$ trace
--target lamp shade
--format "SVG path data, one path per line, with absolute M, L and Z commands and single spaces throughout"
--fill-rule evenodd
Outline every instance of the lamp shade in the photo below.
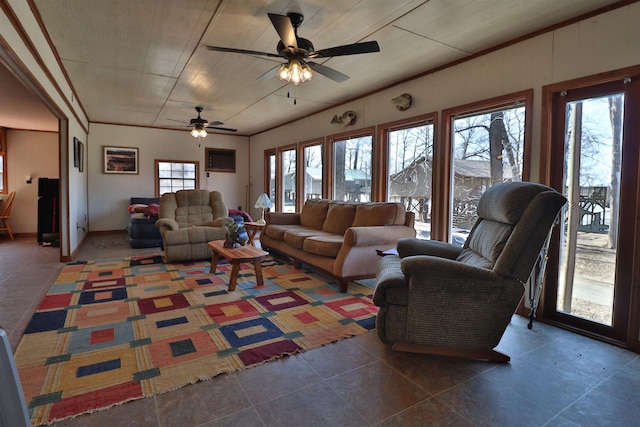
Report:
M 254 207 L 260 209 L 268 209 L 272 207 L 273 205 L 270 199 L 266 193 L 262 193 L 258 198 L 255 203 Z

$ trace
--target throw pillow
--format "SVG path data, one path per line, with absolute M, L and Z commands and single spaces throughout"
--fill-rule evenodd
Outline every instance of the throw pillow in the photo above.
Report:
M 147 205 L 145 204 L 131 204 L 128 209 L 129 213 L 144 213 L 147 208 Z
M 149 217 L 147 218 L 153 217 L 157 217 L 159 213 L 159 205 L 157 204 L 150 204 L 148 206 L 144 212 L 145 212 L 145 216 Z

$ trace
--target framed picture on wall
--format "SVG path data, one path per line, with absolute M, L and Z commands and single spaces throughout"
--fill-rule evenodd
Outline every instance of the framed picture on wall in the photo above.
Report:
M 205 151 L 205 171 L 222 172 L 229 172 L 236 173 L 236 151 L 232 149 L 221 149 L 207 148 Z
M 139 174 L 138 164 L 139 162 L 138 155 L 138 148 L 107 146 L 103 146 L 104 169 L 104 173 L 111 174 Z
M 79 160 L 78 164 L 79 172 L 83 172 L 84 170 L 84 144 L 80 141 L 78 141 L 78 145 L 79 147 L 78 152 L 79 156 Z
M 79 154 L 80 146 L 81 142 L 77 139 L 79 138 L 74 137 L 73 139 L 74 145 L 73 144 L 74 162 L 74 167 L 80 168 L 80 152 Z

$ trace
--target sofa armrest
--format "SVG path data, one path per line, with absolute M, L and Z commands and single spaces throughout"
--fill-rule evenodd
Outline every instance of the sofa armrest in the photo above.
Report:
M 265 212 L 265 219 L 267 225 L 271 224 L 284 225 L 300 225 L 300 213 L 298 212 L 289 213 L 277 212 Z
M 359 246 L 377 246 L 381 249 L 384 249 L 388 246 L 395 246 L 399 239 L 409 237 L 414 237 L 416 232 L 413 228 L 408 227 L 401 225 L 390 225 L 386 226 L 373 226 L 351 227 L 346 230 L 344 237 L 344 245 L 348 247 Z
M 163 233 L 166 231 L 179 229 L 179 225 L 178 224 L 175 220 L 167 218 L 162 218 L 157 221 L 156 222 L 156 227 L 159 228 L 161 233 Z
M 436 283 L 440 286 L 445 286 L 448 282 L 454 287 L 459 287 L 461 282 L 465 282 L 469 280 L 477 282 L 484 282 L 492 287 L 501 286 L 500 283 L 505 280 L 492 270 L 477 267 L 453 260 L 434 256 L 417 255 L 402 258 L 401 265 L 402 272 L 409 277 L 413 276 L 426 283 Z
M 216 218 L 213 220 L 206 223 L 200 224 L 198 225 L 217 227 L 229 225 L 235 222 L 233 218 L 231 217 L 222 217 L 220 218 Z

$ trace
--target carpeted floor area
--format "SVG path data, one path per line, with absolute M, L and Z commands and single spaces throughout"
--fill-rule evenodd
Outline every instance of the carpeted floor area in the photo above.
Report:
M 216 275 L 209 274 L 209 262 L 164 264 L 159 254 L 135 257 L 68 263 L 38 307 L 25 332 L 16 352 L 15 357 L 33 425 L 40 425 L 155 394 L 162 393 L 221 374 L 261 364 L 272 359 L 314 348 L 373 329 L 377 308 L 371 302 L 372 288 L 358 283 L 351 283 L 347 294 L 339 293 L 337 284 L 309 269 L 296 270 L 291 265 L 271 257 L 262 261 L 265 286 L 256 287 L 252 265 L 242 265 L 236 292 L 227 292 L 230 265 L 219 265 Z

